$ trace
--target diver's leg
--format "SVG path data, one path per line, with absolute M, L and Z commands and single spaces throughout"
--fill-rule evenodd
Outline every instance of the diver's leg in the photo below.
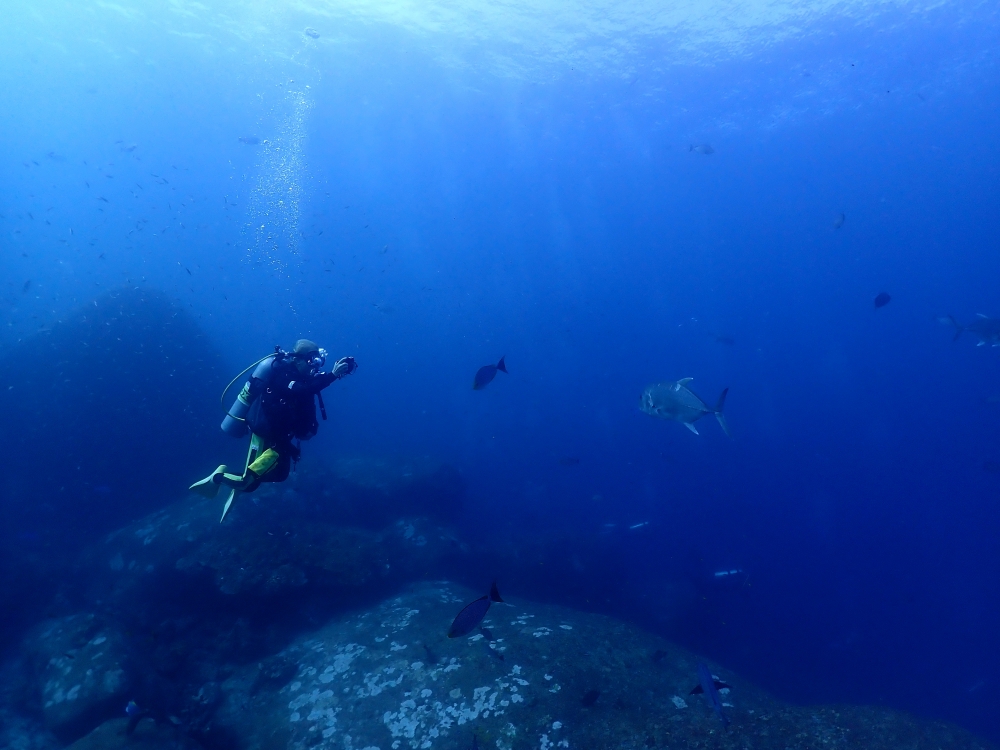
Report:
M 214 476 L 214 481 L 220 484 L 224 484 L 231 488 L 220 519 L 220 523 L 224 520 L 237 495 L 243 492 L 250 492 L 257 488 L 259 482 L 250 468 L 264 450 L 264 440 L 256 433 L 252 434 L 243 475 L 236 475 L 224 471 Z

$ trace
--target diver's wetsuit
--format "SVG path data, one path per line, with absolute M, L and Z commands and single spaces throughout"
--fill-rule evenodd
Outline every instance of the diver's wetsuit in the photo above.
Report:
M 321 391 L 342 376 L 326 372 L 302 371 L 293 356 L 284 353 L 276 355 L 265 380 L 252 377 L 248 394 L 250 406 L 245 420 L 252 433 L 251 444 L 244 477 L 225 474 L 221 479 L 222 483 L 237 487 L 244 492 L 252 492 L 262 482 L 282 482 L 288 477 L 292 461 L 298 459 L 300 452 L 292 440 L 307 440 L 316 434 L 318 427 L 315 402 Z

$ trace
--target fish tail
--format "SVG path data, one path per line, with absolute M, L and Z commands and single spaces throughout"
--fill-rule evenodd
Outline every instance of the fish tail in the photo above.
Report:
M 964 329 L 951 314 L 941 320 L 954 326 L 956 330 L 955 335 L 954 333 L 953 341 L 957 341 L 961 335 Z
M 714 411 L 716 417 L 720 425 L 727 437 L 731 437 L 731 435 L 726 421 L 723 412 L 725 402 L 728 392 L 728 387 L 722 391 L 722 392 L 716 404 Z
M 508 372 L 505 366 L 505 355 L 500 358 L 500 359 L 497 365 L 497 369 L 505 373 L 509 373 Z
M 499 593 L 495 579 L 493 583 L 492 583 L 489 597 L 492 602 L 504 602 Z

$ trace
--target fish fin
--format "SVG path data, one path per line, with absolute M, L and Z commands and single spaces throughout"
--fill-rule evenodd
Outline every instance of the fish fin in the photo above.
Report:
M 693 378 L 689 377 L 687 378 L 683 378 L 677 381 L 677 385 L 680 386 L 686 386 L 689 382 L 693 381 Z
M 688 151 L 691 152 L 694 150 L 694 146 L 693 144 L 689 144 L 689 148 Z
M 495 579 L 491 586 L 489 597 L 492 602 L 504 602 L 499 593 Z
M 938 320 L 944 324 L 949 324 L 955 327 L 956 331 L 952 341 L 957 341 L 964 329 L 951 314 L 941 318 Z
M 684 423 L 687 428 L 694 433 L 694 434 L 699 435 L 699 434 L 693 423 L 687 422 L 688 423 Z
M 689 695 L 701 694 L 704 692 L 702 687 L 700 684 L 690 691 Z
M 505 366 L 505 355 L 500 358 L 500 359 L 496 367 L 500 371 L 505 373 L 509 373 L 508 372 Z
M 717 689 L 731 689 L 730 685 L 718 679 L 713 679 L 714 684 Z
M 728 392 L 728 387 L 722 391 L 722 392 L 716 404 L 714 412 L 717 419 L 720 425 L 727 437 L 731 437 L 731 435 L 726 421 L 723 414 L 724 405 Z

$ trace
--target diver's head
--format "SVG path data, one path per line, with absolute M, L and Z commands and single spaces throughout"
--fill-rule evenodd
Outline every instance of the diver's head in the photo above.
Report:
M 326 350 L 319 347 L 312 341 L 307 339 L 301 339 L 297 341 L 292 353 L 293 358 L 299 370 L 304 373 L 311 371 L 318 370 L 324 366 L 327 354 Z

